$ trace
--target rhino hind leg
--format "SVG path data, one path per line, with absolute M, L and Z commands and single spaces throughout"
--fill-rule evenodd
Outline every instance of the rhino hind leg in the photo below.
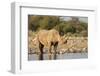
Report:
M 39 44 L 39 48 L 40 52 L 39 56 L 39 60 L 43 60 L 43 51 L 44 45 L 40 43 Z

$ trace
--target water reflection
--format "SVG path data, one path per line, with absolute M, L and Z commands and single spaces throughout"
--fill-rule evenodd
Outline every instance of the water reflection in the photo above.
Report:
M 48 57 L 49 60 L 53 59 L 52 58 L 52 54 L 49 54 Z
M 37 55 L 37 59 L 40 60 L 48 59 L 46 58 L 48 57 L 49 60 L 55 59 L 53 60 L 57 59 L 57 55 L 55 54 L 47 54 L 47 57 L 46 55 L 42 54 L 38 54 L 40 55 Z
M 43 54 L 39 54 L 38 56 L 38 60 L 43 60 Z
M 53 56 L 53 59 L 57 59 L 57 55 L 55 53 Z
M 48 55 L 50 54 L 45 54 L 41 55 L 40 53 L 40 55 L 34 54 L 29 54 L 28 56 L 28 60 L 49 60 L 62 59 L 73 59 L 84 58 L 88 58 L 88 53 L 67 53 L 63 54 L 55 54 L 57 55 L 52 54 Z

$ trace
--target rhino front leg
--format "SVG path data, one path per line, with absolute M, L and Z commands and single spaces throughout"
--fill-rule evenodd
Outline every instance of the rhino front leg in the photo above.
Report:
M 56 56 L 57 50 L 58 43 L 57 41 L 54 45 L 54 59 L 57 59 L 57 54 Z
M 51 47 L 53 46 L 49 45 L 48 56 L 49 60 L 53 59 L 52 58 Z

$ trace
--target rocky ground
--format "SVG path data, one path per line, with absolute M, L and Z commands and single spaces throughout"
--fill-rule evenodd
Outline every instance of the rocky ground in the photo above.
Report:
M 88 38 L 86 37 L 67 37 L 67 43 L 62 45 L 59 45 L 57 49 L 57 54 L 71 53 L 81 53 L 86 52 L 84 53 L 88 52 Z M 29 48 L 28 53 L 31 54 L 36 54 L 38 49 L 37 45 L 35 44 L 33 44 L 35 43 L 30 40 L 33 38 L 29 37 Z M 44 51 L 43 49 L 44 53 L 48 53 L 47 49 L 48 51 L 48 47 L 44 47 Z M 52 51 L 53 53 L 53 50 Z

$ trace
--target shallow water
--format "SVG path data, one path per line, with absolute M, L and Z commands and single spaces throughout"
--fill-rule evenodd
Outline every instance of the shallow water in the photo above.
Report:
M 84 58 L 88 58 L 88 53 L 67 53 L 63 54 L 60 54 L 56 55 L 56 59 L 77 59 Z M 28 60 L 31 61 L 35 60 L 39 60 L 39 55 L 33 54 L 29 54 L 28 56 Z M 49 56 L 48 55 L 48 54 L 43 54 L 43 60 L 51 60 L 49 59 L 54 60 L 53 57 L 53 55 Z

